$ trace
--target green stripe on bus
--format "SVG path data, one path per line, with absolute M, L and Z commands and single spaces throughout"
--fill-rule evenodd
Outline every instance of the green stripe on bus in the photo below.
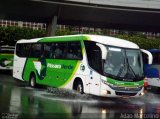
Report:
M 78 68 L 80 64 L 80 61 L 77 62 L 79 63 L 77 63 L 75 68 L 70 78 L 69 77 L 69 81 L 68 79 L 62 86 L 59 86 L 62 88 L 66 86 L 73 78 L 76 73 Z
M 13 59 L 14 55 L 12 54 L 0 54 L 0 65 L 2 65 L 2 64 L 6 66 L 13 66 Z M 5 61 L 9 62 L 6 64 L 4 64 Z
M 59 87 L 66 85 L 72 78 L 74 75 L 79 65 L 79 62 L 81 61 L 75 60 L 65 60 L 65 61 L 61 59 L 45 59 L 45 64 L 42 60 L 42 62 L 37 58 L 28 58 L 28 59 L 25 66 L 23 76 L 24 80 L 28 81 L 30 77 L 31 72 L 34 72 L 36 76 L 36 81 L 38 84 L 42 84 L 50 86 Z M 37 69 L 40 68 L 42 69 Z M 39 65 L 41 66 L 38 66 Z
M 75 41 L 86 40 L 90 40 L 90 37 L 89 36 L 85 36 L 81 35 L 83 36 L 77 36 L 63 37 L 47 37 L 40 40 L 37 42 L 58 42 L 71 41 Z
M 107 82 L 114 85 L 119 86 L 133 87 L 139 86 L 143 86 L 144 85 L 144 81 L 142 80 L 143 81 L 131 82 L 118 81 L 111 78 L 107 78 Z

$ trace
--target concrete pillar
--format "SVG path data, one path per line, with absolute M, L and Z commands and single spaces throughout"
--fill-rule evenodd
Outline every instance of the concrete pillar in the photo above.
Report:
M 54 16 L 49 24 L 48 23 L 47 30 L 47 36 L 54 36 L 55 34 L 57 23 L 57 16 Z

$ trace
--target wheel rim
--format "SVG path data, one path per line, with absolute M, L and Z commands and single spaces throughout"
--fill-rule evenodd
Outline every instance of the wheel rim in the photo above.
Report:
M 82 93 L 82 86 L 79 84 L 78 83 L 77 90 L 78 92 Z

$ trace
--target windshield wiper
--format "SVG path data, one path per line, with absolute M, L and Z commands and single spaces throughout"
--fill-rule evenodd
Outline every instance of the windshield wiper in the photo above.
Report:
M 104 75 L 110 77 L 114 79 L 118 78 L 117 77 L 111 74 L 106 73 L 105 71 L 104 74 Z
M 117 75 L 118 77 L 126 70 L 127 70 L 126 73 L 123 78 L 127 75 L 129 74 L 129 69 L 131 73 L 132 71 L 132 74 L 136 80 L 137 78 L 137 77 L 132 67 L 130 66 L 127 55 L 126 56 L 126 51 L 125 54 L 126 57 L 125 56 L 124 58 L 124 64 L 120 69 Z M 125 59 L 126 58 L 126 60 Z
M 132 67 L 128 64 L 129 69 L 133 72 L 132 73 L 137 80 L 137 77 Z M 127 72 L 128 74 L 128 71 Z
M 122 67 L 120 68 L 118 73 L 117 76 L 119 77 L 122 73 L 123 71 L 124 73 L 124 69 L 125 65 L 124 66 L 120 66 Z
M 124 56 L 124 61 L 123 66 L 121 66 L 117 75 L 119 77 L 124 71 L 126 67 L 126 63 L 125 58 Z
M 128 59 L 127 55 L 126 57 L 127 63 L 128 68 L 126 69 L 129 69 L 130 69 L 135 78 L 136 80 L 137 78 L 137 77 L 133 69 L 130 65 Z M 128 70 L 127 71 L 126 76 L 128 74 Z

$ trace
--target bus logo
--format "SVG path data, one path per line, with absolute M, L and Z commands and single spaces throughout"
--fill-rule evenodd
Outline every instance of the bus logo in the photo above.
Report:
M 85 66 L 82 64 L 81 63 L 80 70 L 84 71 L 85 70 Z
M 59 64 L 53 64 L 49 63 L 48 62 L 47 67 L 52 68 L 61 69 L 62 66 Z

